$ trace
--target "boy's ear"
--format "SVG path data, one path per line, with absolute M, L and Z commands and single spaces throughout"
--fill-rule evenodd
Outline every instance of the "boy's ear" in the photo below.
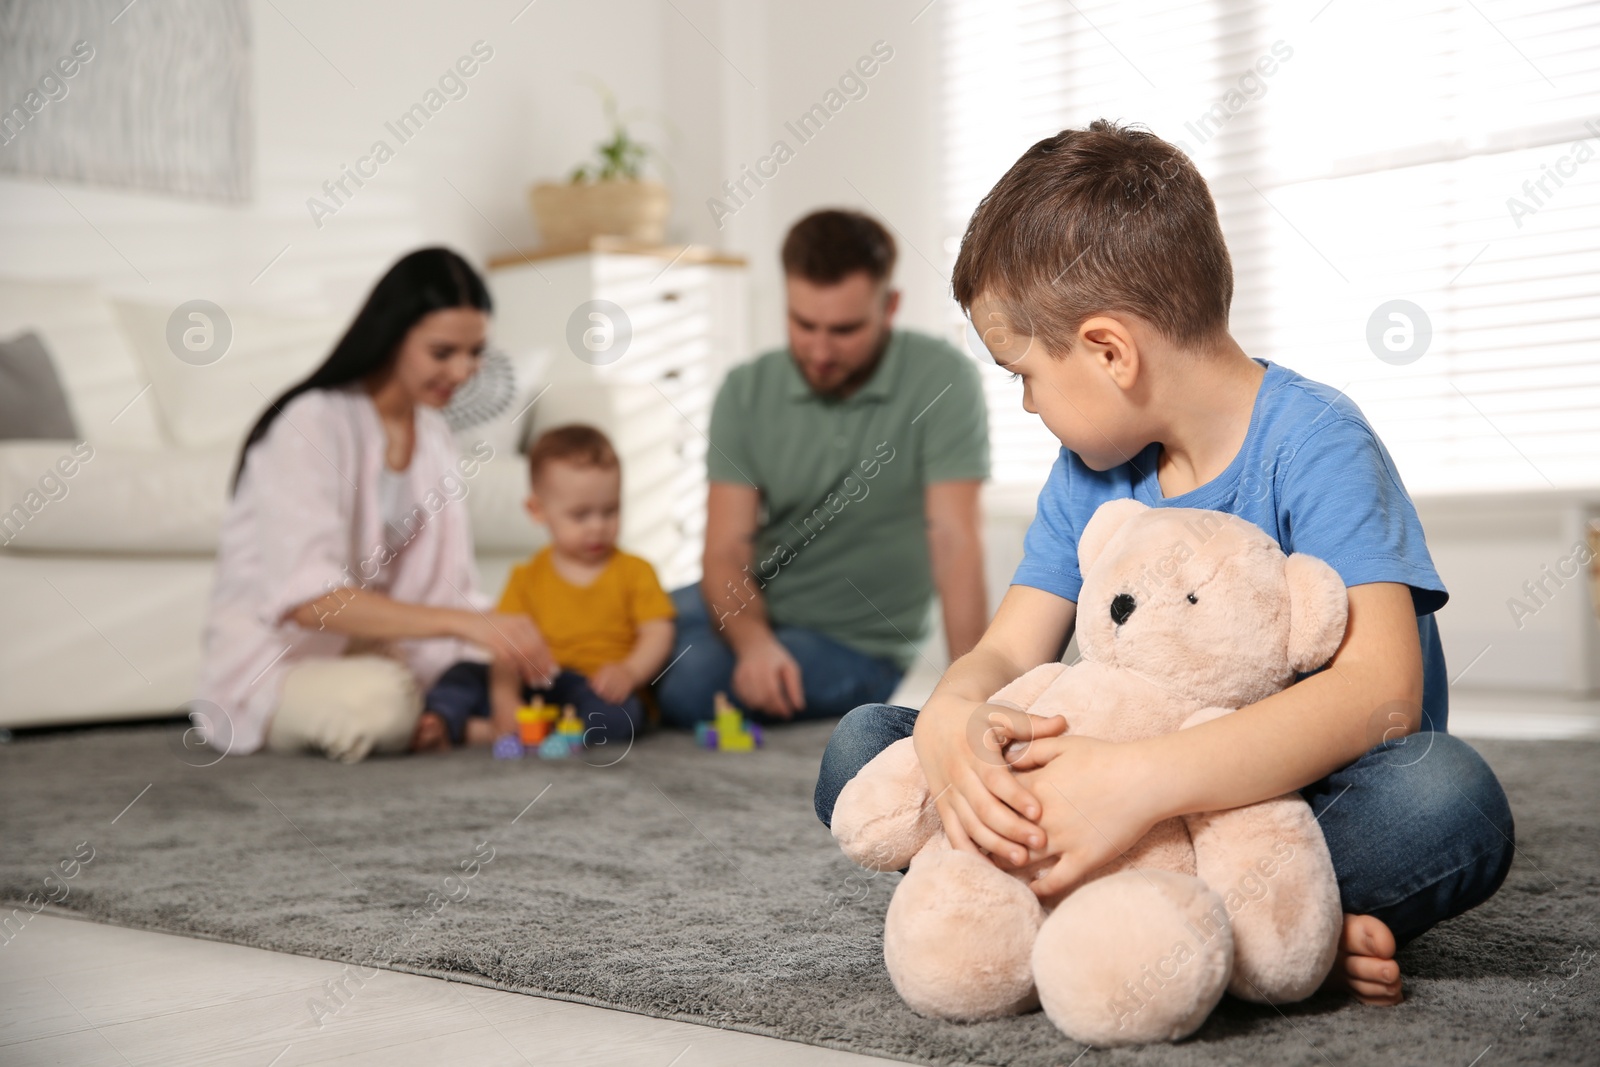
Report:
M 536 493 L 531 493 L 525 498 L 524 507 L 528 514 L 535 522 L 544 523 L 544 515 L 543 510 Z
M 1097 365 L 1102 365 L 1118 387 L 1125 390 L 1131 388 L 1142 369 L 1142 360 L 1134 335 L 1125 323 L 1110 315 L 1098 315 L 1087 320 L 1079 327 L 1076 345 L 1094 354 Z
M 1285 566 L 1290 606 L 1290 632 L 1288 638 L 1288 666 L 1297 673 L 1315 670 L 1331 660 L 1342 642 L 1346 630 L 1348 611 L 1348 592 L 1337 572 L 1326 562 L 1301 552 L 1288 556 Z
M 1147 510 L 1148 506 L 1131 498 L 1122 498 L 1105 502 L 1099 507 L 1086 525 L 1079 539 L 1078 550 L 1080 574 L 1085 576 L 1113 536 L 1128 520 Z

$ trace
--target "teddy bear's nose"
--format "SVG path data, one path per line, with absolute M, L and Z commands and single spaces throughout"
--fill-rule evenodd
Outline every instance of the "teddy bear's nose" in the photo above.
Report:
M 1114 597 L 1110 605 L 1110 615 L 1114 623 L 1119 626 L 1129 618 L 1136 608 L 1136 601 L 1131 595 L 1123 593 Z

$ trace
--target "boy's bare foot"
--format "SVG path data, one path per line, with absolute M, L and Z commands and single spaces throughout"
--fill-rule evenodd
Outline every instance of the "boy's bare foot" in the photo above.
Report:
M 424 711 L 418 718 L 414 731 L 411 746 L 412 752 L 447 752 L 451 747 L 445 722 L 436 712 Z
M 464 743 L 468 746 L 484 746 L 493 745 L 495 738 L 495 732 L 492 720 L 485 718 L 469 718 L 465 724 Z
M 1363 1004 L 1378 1006 L 1390 1006 L 1401 1003 L 1404 998 L 1399 965 L 1394 958 L 1396 950 L 1395 940 L 1387 925 L 1373 916 L 1346 914 L 1334 968 L 1325 983 L 1325 987 L 1346 989 Z

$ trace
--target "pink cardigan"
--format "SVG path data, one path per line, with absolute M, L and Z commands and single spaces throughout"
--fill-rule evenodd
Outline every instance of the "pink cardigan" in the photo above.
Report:
M 371 397 L 360 388 L 308 391 L 289 403 L 249 454 L 222 528 L 215 579 L 203 641 L 203 666 L 192 718 L 211 747 L 238 755 L 262 747 L 286 671 L 307 658 L 341 656 L 350 639 L 327 630 L 302 628 L 284 617 L 296 607 L 344 587 L 360 588 L 374 577 L 376 564 L 386 559 L 378 490 L 387 441 Z M 478 592 L 465 495 L 478 461 L 460 459 L 449 428 L 438 411 L 418 407 L 414 453 L 406 475 L 421 526 L 388 567 L 389 595 L 397 601 L 456 607 L 487 607 Z M 484 658 L 479 651 L 453 638 L 397 641 L 396 645 L 424 690 L 456 660 Z

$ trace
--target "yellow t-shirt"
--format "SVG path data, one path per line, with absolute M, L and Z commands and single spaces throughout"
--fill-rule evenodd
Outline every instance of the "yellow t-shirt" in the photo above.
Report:
M 499 611 L 528 615 L 544 636 L 558 665 L 588 676 L 603 665 L 622 660 L 632 650 L 640 623 L 676 615 L 672 601 L 662 588 L 649 561 L 617 550 L 600 575 L 588 587 L 571 584 L 557 572 L 548 546 L 525 563 L 513 568 L 499 603 Z

